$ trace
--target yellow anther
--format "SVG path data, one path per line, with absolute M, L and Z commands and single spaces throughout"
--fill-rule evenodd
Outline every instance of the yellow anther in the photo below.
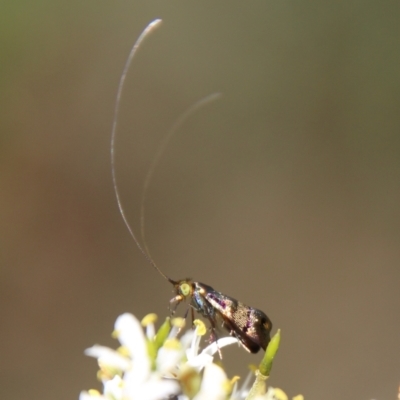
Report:
M 171 320 L 171 325 L 178 328 L 183 328 L 185 325 L 185 319 L 180 317 L 176 317 Z
M 179 380 L 184 394 L 185 394 L 192 399 L 199 392 L 201 385 L 201 376 L 197 370 L 184 364 L 183 368 L 179 372 Z
M 293 400 L 304 400 L 304 396 L 300 394 L 298 395 L 293 397 Z
M 103 370 L 98 370 L 96 376 L 97 380 L 101 382 L 103 379 L 102 379 L 104 375 L 105 374 L 101 371 Z
M 114 367 L 105 364 L 100 361 L 98 363 L 100 368 L 98 372 L 97 373 L 97 378 L 99 381 L 110 380 L 115 376 L 121 373 L 122 372 L 118 369 Z
M 120 335 L 120 331 L 116 330 L 114 330 L 111 335 L 113 337 L 111 338 L 118 339 L 119 335 Z
M 230 381 L 229 380 L 225 380 L 222 384 L 222 387 L 226 394 L 231 393 L 232 389 L 232 385 Z
M 130 355 L 129 349 L 125 346 L 121 346 L 119 347 L 118 347 L 116 351 L 121 355 L 127 357 L 131 356 Z
M 163 347 L 166 349 L 171 350 L 179 350 L 181 349 L 181 345 L 178 339 L 174 338 L 170 338 L 172 339 L 167 339 L 164 343 Z
M 257 366 L 253 364 L 249 364 L 248 367 L 251 372 L 255 373 L 258 369 L 258 368 Z
M 193 325 L 196 327 L 195 332 L 198 336 L 202 336 L 206 334 L 207 333 L 207 329 L 203 321 L 197 319 L 193 321 Z
M 94 389 L 90 389 L 88 392 L 90 396 L 95 397 L 97 397 L 101 396 L 100 392 L 99 391 Z
M 230 381 L 230 383 L 232 386 L 241 379 L 240 376 L 234 376 Z
M 288 400 L 288 398 L 285 392 L 282 390 L 278 388 L 274 388 L 274 397 L 278 400 Z
M 154 324 L 157 320 L 158 317 L 157 316 L 155 313 L 149 313 L 151 314 L 147 314 L 142 320 L 141 323 L 144 328 L 150 324 Z

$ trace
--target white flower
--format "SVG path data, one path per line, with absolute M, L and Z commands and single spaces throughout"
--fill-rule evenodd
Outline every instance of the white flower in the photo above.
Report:
M 122 346 L 122 350 L 127 354 L 123 355 L 118 352 L 106 347 L 96 345 L 86 350 L 85 353 L 90 356 L 97 358 L 100 368 L 100 375 L 104 388 L 104 394 L 96 397 L 98 400 L 117 400 L 128 399 L 155 400 L 172 395 L 177 395 L 180 391 L 179 383 L 175 380 L 170 380 L 164 379 L 163 375 L 157 370 L 152 370 L 151 365 L 151 360 L 148 353 L 146 339 L 139 321 L 132 314 L 124 314 L 117 318 L 115 325 L 115 333 Z M 96 396 L 90 392 L 82 392 L 80 396 L 80 400 L 93 400 Z
M 238 343 L 237 339 L 233 337 L 225 337 L 213 342 L 201 350 L 200 345 L 201 339 L 207 332 L 205 324 L 198 320 L 194 320 L 195 330 L 187 330 L 179 340 L 178 336 L 185 323 L 183 319 L 176 318 L 172 322 L 172 329 L 168 319 L 157 333 L 154 324 L 156 318 L 155 314 L 150 314 L 140 323 L 133 315 L 125 313 L 116 319 L 114 335 L 119 341 L 121 345 L 119 349 L 115 350 L 99 345 L 95 345 L 85 350 L 85 354 L 97 359 L 100 369 L 98 376 L 103 385 L 103 393 L 93 390 L 80 392 L 79 400 L 158 400 L 174 396 L 180 400 L 225 400 L 231 392 L 230 400 L 241 400 L 247 397 L 250 387 L 250 381 L 254 374 L 249 375 L 242 387 L 239 391 L 234 379 L 231 383 L 222 368 L 213 363 L 214 357 L 217 352 L 221 355 L 221 349 L 229 344 Z M 269 388 L 266 394 L 252 397 L 252 400 L 287 400 L 285 393 L 279 389 Z
M 86 355 L 97 358 L 100 370 L 98 375 L 103 384 L 103 395 L 96 391 L 82 392 L 79 400 L 131 400 L 137 399 L 144 400 L 155 400 L 174 395 L 178 395 L 191 386 L 194 390 L 191 395 L 196 395 L 195 400 L 210 399 L 221 399 L 226 398 L 228 385 L 227 377 L 222 369 L 213 364 L 213 355 L 229 344 L 238 342 L 236 338 L 223 338 L 207 346 L 204 350 L 200 352 L 200 339 L 207 331 L 203 322 L 195 320 L 196 330 L 191 330 L 185 333 L 179 341 L 177 337 L 184 325 L 185 320 L 175 319 L 167 337 L 161 344 L 156 344 L 155 315 L 149 315 L 142 322 L 145 326 L 146 335 L 139 321 L 132 314 L 124 314 L 116 319 L 114 335 L 119 341 L 121 346 L 117 351 L 100 345 L 95 345 L 85 351 Z M 203 377 L 198 373 L 205 368 Z M 154 353 L 152 357 L 150 347 Z M 184 394 L 179 397 L 185 399 Z

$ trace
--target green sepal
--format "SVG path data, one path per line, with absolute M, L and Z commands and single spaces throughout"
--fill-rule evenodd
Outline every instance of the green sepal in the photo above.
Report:
M 156 334 L 154 341 L 155 351 L 157 352 L 163 345 L 169 334 L 171 329 L 170 319 L 168 316 L 165 321 L 160 327 Z
M 272 366 L 273 360 L 279 348 L 280 340 L 280 331 L 278 328 L 278 330 L 272 338 L 267 347 L 266 351 L 262 360 L 259 366 L 259 370 L 262 375 L 265 376 L 269 376 Z
M 157 350 L 155 344 L 156 343 L 152 340 L 148 340 L 150 339 L 146 338 L 147 350 L 149 357 L 149 358 L 151 361 L 151 366 L 152 370 L 155 370 L 156 366 L 155 362 L 157 355 Z

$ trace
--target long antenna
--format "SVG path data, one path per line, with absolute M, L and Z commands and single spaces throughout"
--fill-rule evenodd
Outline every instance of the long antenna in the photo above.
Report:
M 141 235 L 144 247 L 149 258 L 154 261 L 151 256 L 150 252 L 145 239 L 145 201 L 150 183 L 155 170 L 159 164 L 160 160 L 164 153 L 170 141 L 179 129 L 191 115 L 192 115 L 202 107 L 216 100 L 221 97 L 221 93 L 213 93 L 202 98 L 188 108 L 175 122 L 167 132 L 159 146 L 146 175 L 143 188 L 141 203 L 140 221 L 141 227 Z
M 162 272 L 151 258 L 141 246 L 132 229 L 128 221 L 121 203 L 120 194 L 118 188 L 115 169 L 115 140 L 119 108 L 121 98 L 125 80 L 131 63 L 139 47 L 147 35 L 148 35 L 161 23 L 161 19 L 155 19 L 154 21 L 150 22 L 137 39 L 132 48 L 124 67 L 120 80 L 118 88 L 116 102 L 114 112 L 114 116 L 111 135 L 111 164 L 113 185 L 116 196 L 118 207 L 124 222 L 131 236 L 139 249 L 148 261 L 164 278 L 172 283 L 175 283 Z
M 175 285 L 177 283 L 165 275 L 157 265 L 151 256 L 145 238 L 145 227 L 144 208 L 146 197 L 151 180 L 155 170 L 171 139 L 188 118 L 203 106 L 219 98 L 222 94 L 218 93 L 213 93 L 202 98 L 188 108 L 176 121 L 171 127 L 160 144 L 150 166 L 145 178 L 141 201 L 140 224 L 141 222 L 141 235 L 143 242 L 143 248 L 140 243 L 127 219 L 121 200 L 116 177 L 115 166 L 115 142 L 120 102 L 125 81 L 129 68 L 136 53 L 139 47 L 147 35 L 149 34 L 162 22 L 161 19 L 156 19 L 149 24 L 143 31 L 132 47 L 122 73 L 119 84 L 117 93 L 111 137 L 111 164 L 113 185 L 119 210 L 123 220 L 131 236 L 139 249 L 145 257 L 148 262 L 167 280 Z

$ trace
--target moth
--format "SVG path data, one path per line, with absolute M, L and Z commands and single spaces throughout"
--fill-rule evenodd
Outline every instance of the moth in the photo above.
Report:
M 256 353 L 261 349 L 265 350 L 270 340 L 270 334 L 272 327 L 272 323 L 265 313 L 260 310 L 246 305 L 235 299 L 215 290 L 209 285 L 188 279 L 175 281 L 164 274 L 151 257 L 144 238 L 144 203 L 146 191 L 155 168 L 168 142 L 174 133 L 191 114 L 203 105 L 217 98 L 219 94 L 214 94 L 203 99 L 191 107 L 181 116 L 168 133 L 153 161 L 146 176 L 142 196 L 141 219 L 141 232 L 144 245 L 139 242 L 125 215 L 118 189 L 115 168 L 115 140 L 117 125 L 119 105 L 126 76 L 130 65 L 137 51 L 145 37 L 161 23 L 161 19 L 156 19 L 147 26 L 136 41 L 130 52 L 121 76 L 118 88 L 111 137 L 111 159 L 112 177 L 114 189 L 120 213 L 127 228 L 139 249 L 147 260 L 158 272 L 162 277 L 172 284 L 175 295 L 171 300 L 171 304 L 175 303 L 174 311 L 182 301 L 188 300 L 192 310 L 192 320 L 194 309 L 211 323 L 211 341 L 217 340 L 216 328 L 218 322 L 222 322 L 222 327 L 231 335 L 237 338 L 248 352 Z
M 261 347 L 264 351 L 270 340 L 270 332 L 272 328 L 272 323 L 265 313 L 255 308 L 246 305 L 235 299 L 217 291 L 208 285 L 188 279 L 177 281 L 167 279 L 173 284 L 176 295 L 170 302 L 180 302 L 189 298 L 191 307 L 210 321 L 212 334 L 213 338 L 216 339 L 216 322 L 218 318 L 222 320 L 222 326 L 228 331 L 230 335 L 236 337 L 247 351 L 251 353 L 257 353 Z

